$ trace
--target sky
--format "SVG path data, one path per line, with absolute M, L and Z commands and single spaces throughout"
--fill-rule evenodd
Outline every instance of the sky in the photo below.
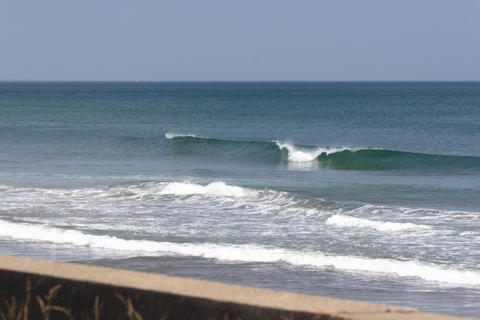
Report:
M 0 80 L 135 81 L 275 81 L 301 80 L 308 81 L 408 80 L 459 81 L 480 80 L 480 0 L 445 1 L 441 0 L 289 0 L 190 0 L 156 1 L 140 0 L 1 0 L 0 5 Z

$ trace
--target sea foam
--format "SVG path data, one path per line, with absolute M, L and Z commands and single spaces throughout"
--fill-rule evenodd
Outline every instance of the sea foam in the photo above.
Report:
M 197 136 L 193 134 L 181 134 L 169 133 L 165 133 L 165 138 L 167 139 L 171 139 L 185 137 L 189 137 L 196 138 Z
M 329 225 L 333 225 L 343 227 L 369 228 L 384 232 L 395 232 L 409 230 L 424 230 L 431 229 L 429 226 L 410 223 L 384 222 L 385 221 L 372 220 L 354 217 L 342 214 L 335 214 L 327 219 L 326 224 Z
M 93 235 L 74 230 L 67 230 L 48 226 L 11 222 L 0 220 L 0 236 L 20 240 L 31 240 L 76 246 L 80 246 L 148 255 L 175 255 L 190 256 L 236 262 L 279 263 L 301 266 L 324 268 L 328 267 L 340 270 L 382 274 L 389 274 L 404 277 L 413 277 L 425 280 L 468 286 L 480 286 L 480 271 L 462 270 L 446 266 L 423 262 L 348 256 L 340 256 L 328 255 L 321 252 L 305 252 L 250 244 L 240 245 L 201 243 L 184 243 L 162 242 L 147 240 L 128 240 L 106 235 Z
M 288 160 L 294 162 L 308 162 L 313 161 L 322 154 L 326 154 L 327 155 L 333 153 L 340 152 L 346 150 L 351 150 L 348 148 L 326 148 L 318 147 L 312 150 L 302 149 L 290 143 L 284 143 L 276 141 L 276 144 L 280 150 L 284 149 L 288 151 Z
M 191 183 L 182 183 L 176 182 L 168 183 L 159 193 L 165 195 L 169 194 L 178 195 L 191 195 L 195 194 L 202 195 L 211 195 L 231 197 L 243 197 L 257 194 L 256 191 L 236 186 L 227 185 L 225 182 L 219 181 L 204 185 L 197 184 Z

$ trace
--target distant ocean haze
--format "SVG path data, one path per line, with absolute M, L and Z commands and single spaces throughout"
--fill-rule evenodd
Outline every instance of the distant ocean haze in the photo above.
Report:
M 0 245 L 3 253 L 140 270 L 355 299 L 417 307 L 424 310 L 472 316 L 480 315 L 480 246 L 480 83 L 391 82 L 345 83 L 311 82 L 173 83 L 3 82 L 0 88 Z

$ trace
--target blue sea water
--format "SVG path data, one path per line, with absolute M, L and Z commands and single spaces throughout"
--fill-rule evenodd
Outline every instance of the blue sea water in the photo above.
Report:
M 101 265 L 369 301 L 409 306 L 431 311 L 473 316 L 480 316 L 480 106 L 480 83 L 377 82 L 274 82 L 208 83 L 2 82 L 0 86 L 0 253 Z

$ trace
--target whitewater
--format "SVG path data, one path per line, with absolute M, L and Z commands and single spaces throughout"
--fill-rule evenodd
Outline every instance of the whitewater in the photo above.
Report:
M 12 239 L 33 240 L 72 245 L 121 251 L 133 251 L 138 254 L 149 255 L 176 255 L 195 256 L 235 262 L 274 262 L 317 267 L 331 267 L 344 270 L 393 274 L 404 277 L 415 277 L 425 280 L 469 286 L 480 286 L 480 272 L 465 270 L 450 269 L 444 266 L 431 264 L 424 264 L 413 261 L 400 261 L 385 259 L 370 259 L 348 256 L 330 256 L 319 252 L 309 253 L 251 245 L 226 245 L 207 243 L 198 244 L 163 242 L 140 240 L 127 240 L 110 236 L 89 235 L 81 232 L 28 224 L 22 224 L 0 221 L 0 232 L 3 237 L 8 237 Z

